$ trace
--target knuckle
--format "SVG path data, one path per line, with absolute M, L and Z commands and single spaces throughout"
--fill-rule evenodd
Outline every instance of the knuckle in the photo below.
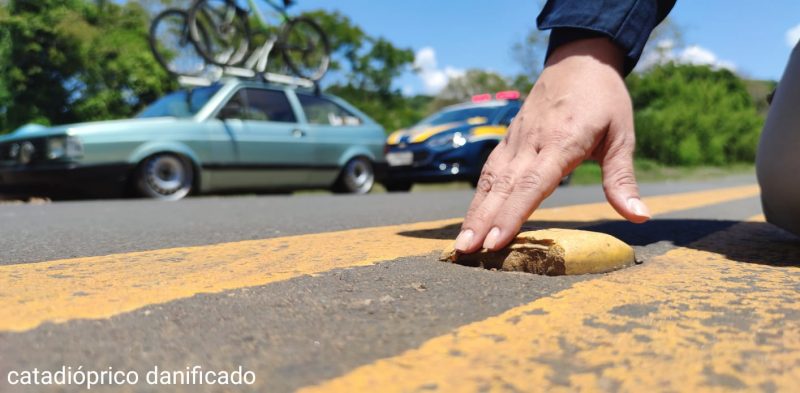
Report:
M 485 193 L 491 192 L 495 178 L 494 172 L 490 166 L 486 165 L 482 170 L 477 186 L 477 190 L 480 192 Z
M 611 156 L 632 156 L 635 149 L 635 135 L 631 133 L 621 133 L 613 139 L 609 140 L 607 149 L 608 153 L 607 154 Z
M 492 189 L 492 182 L 489 178 L 482 176 L 479 181 L 477 185 L 477 190 L 482 193 L 489 193 Z
M 493 192 L 496 192 L 497 194 L 506 196 L 511 194 L 513 192 L 515 184 L 515 180 L 513 176 L 509 174 L 505 174 L 496 178 L 491 187 Z
M 544 186 L 544 182 L 543 178 L 540 173 L 535 172 L 531 172 L 524 175 L 519 178 L 516 185 L 519 191 L 526 192 L 541 190 Z
M 627 188 L 638 185 L 637 184 L 634 173 L 630 168 L 623 168 L 615 171 L 609 174 L 604 181 L 603 184 L 604 189 L 606 190 L 618 188 Z

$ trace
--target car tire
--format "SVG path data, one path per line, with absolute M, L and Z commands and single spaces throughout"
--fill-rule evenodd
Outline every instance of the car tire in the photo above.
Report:
M 334 185 L 333 190 L 336 193 L 361 194 L 366 194 L 370 192 L 374 186 L 375 180 L 374 166 L 370 160 L 364 157 L 356 157 L 349 161 L 342 170 L 339 177 Z
M 409 192 L 414 184 L 410 182 L 406 182 L 388 181 L 383 184 L 388 192 Z
M 157 200 L 172 201 L 180 200 L 190 194 L 194 185 L 194 169 L 191 163 L 183 157 L 173 154 L 163 153 L 151 156 L 146 159 L 137 167 L 135 175 L 135 186 L 140 196 Z

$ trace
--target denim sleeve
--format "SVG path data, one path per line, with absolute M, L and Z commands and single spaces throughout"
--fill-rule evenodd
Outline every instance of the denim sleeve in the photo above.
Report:
M 640 57 L 651 32 L 669 13 L 677 0 L 548 0 L 537 19 L 538 28 L 542 30 L 552 29 L 547 57 L 559 46 L 579 39 L 607 36 L 626 53 L 624 71 L 626 75 L 632 71 Z

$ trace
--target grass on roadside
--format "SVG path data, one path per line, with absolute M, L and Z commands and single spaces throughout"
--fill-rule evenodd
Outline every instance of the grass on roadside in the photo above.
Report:
M 636 160 L 634 164 L 636 173 L 637 181 L 643 183 L 676 180 L 690 181 L 695 180 L 703 180 L 741 174 L 751 174 L 755 172 L 755 168 L 753 164 L 735 164 L 724 167 L 703 166 L 689 167 L 675 167 L 665 166 L 656 162 L 647 160 Z M 572 179 L 572 184 L 597 184 L 602 182 L 602 174 L 599 164 L 595 162 L 586 162 L 580 166 L 574 171 Z

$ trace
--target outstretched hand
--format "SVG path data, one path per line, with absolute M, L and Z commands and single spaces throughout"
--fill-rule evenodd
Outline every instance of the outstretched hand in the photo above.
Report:
M 458 251 L 468 253 L 484 248 L 496 250 L 505 246 L 515 237 L 522 225 L 545 198 L 553 192 L 563 176 L 567 175 L 586 159 L 593 158 L 601 164 L 604 190 L 607 200 L 620 215 L 632 222 L 641 223 L 650 219 L 649 210 L 640 199 L 632 162 L 635 140 L 631 101 L 621 73 L 624 56 L 618 47 L 606 38 L 593 38 L 565 44 L 552 53 L 542 73 L 510 127 L 505 139 L 494 149 L 483 169 L 478 185 L 455 246 Z

